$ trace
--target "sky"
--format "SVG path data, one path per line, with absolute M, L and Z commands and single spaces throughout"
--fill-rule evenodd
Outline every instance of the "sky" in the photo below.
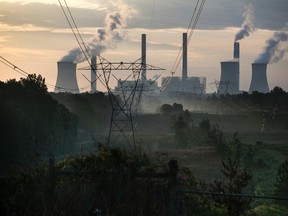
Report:
M 249 34 L 238 41 L 240 45 L 240 89 L 248 92 L 252 74 L 251 64 L 261 56 L 273 38 L 282 33 L 282 39 L 279 43 L 280 50 L 274 50 L 277 61 L 271 61 L 267 68 L 267 76 L 270 89 L 279 86 L 288 92 L 288 57 L 287 53 L 288 5 L 288 0 L 206 0 L 204 7 L 188 47 L 188 76 L 203 76 L 207 78 L 207 92 L 215 92 L 215 81 L 220 79 L 220 62 L 232 59 L 235 36 L 243 29 Z M 196 0 L 108 0 L 66 0 L 71 12 L 85 43 L 92 48 L 101 48 L 100 54 L 109 61 L 120 62 L 132 62 L 141 57 L 141 34 L 146 34 L 147 40 L 147 64 L 165 68 L 166 72 L 161 72 L 162 77 L 169 76 L 182 43 L 182 33 L 186 32 L 196 4 Z M 60 6 L 58 0 L 12 0 L 6 1 L 0 0 L 0 55 L 28 73 L 41 74 L 49 84 L 55 85 L 57 76 L 57 62 L 77 50 L 79 47 Z M 18 79 L 23 76 L 17 73 L 0 62 L 0 80 Z M 82 74 L 89 76 L 89 71 L 77 70 L 77 76 L 78 84 L 82 92 L 89 91 L 89 83 Z M 77 68 L 88 66 L 87 62 L 80 59 Z M 181 64 L 176 72 L 174 76 L 181 76 Z M 98 83 L 98 90 L 105 91 L 104 86 Z M 158 72 L 151 72 L 148 77 L 154 77 Z M 101 33 L 105 32 L 105 37 L 101 39 Z M 48 90 L 53 91 L 53 87 Z M 114 26 L 110 24 L 114 22 Z

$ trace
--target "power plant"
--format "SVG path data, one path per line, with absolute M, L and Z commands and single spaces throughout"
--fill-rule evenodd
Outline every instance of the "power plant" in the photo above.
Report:
M 256 91 L 264 93 L 268 93 L 269 91 L 269 86 L 268 86 L 266 70 L 267 70 L 267 64 L 263 63 L 252 63 L 252 77 L 249 90 L 249 93 L 251 93 L 254 91 Z
M 56 86 L 55 87 L 54 92 L 66 92 L 79 93 L 79 88 L 77 82 L 76 74 L 76 70 L 77 64 L 73 62 L 69 62 L 59 61 L 57 64 L 58 71 L 57 76 Z
M 206 94 L 206 77 L 189 77 L 188 74 L 187 47 L 187 33 L 183 33 L 182 38 L 182 76 L 162 77 L 161 86 L 162 91 L 160 96 L 167 97 L 174 95 L 178 95 L 182 93 L 189 94 Z M 240 77 L 240 45 L 238 42 L 234 42 L 233 56 L 233 60 L 225 61 L 220 62 L 221 68 L 221 73 L 217 91 L 220 94 L 238 94 L 241 92 L 239 83 Z M 79 93 L 79 90 L 76 77 L 76 63 L 64 61 L 57 62 L 58 72 L 55 90 L 55 92 L 66 92 Z M 267 68 L 267 64 L 263 63 L 252 63 L 252 76 L 249 91 L 250 94 L 254 91 L 265 93 L 269 92 L 266 72 Z M 97 60 L 96 56 L 92 56 L 91 61 L 90 79 L 91 83 L 91 93 L 98 91 L 97 90 Z M 159 90 L 157 83 L 147 79 L 145 66 L 141 75 L 140 82 L 138 85 L 139 88 L 144 88 L 149 89 L 149 91 Z M 146 66 L 146 34 L 141 34 L 141 64 Z M 116 92 L 124 88 L 128 91 L 134 85 L 134 81 L 126 80 L 124 84 L 120 79 L 115 88 Z

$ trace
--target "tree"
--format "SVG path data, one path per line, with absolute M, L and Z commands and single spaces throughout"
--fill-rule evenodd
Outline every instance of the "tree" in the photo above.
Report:
M 248 173 L 244 170 L 243 171 L 239 171 L 237 164 L 230 159 L 226 162 L 222 161 L 223 168 L 221 171 L 224 177 L 224 180 L 220 181 L 215 180 L 213 184 L 211 184 L 211 191 L 215 192 L 230 193 L 235 193 L 239 194 L 243 192 L 243 189 L 247 186 L 249 182 L 252 178 L 252 175 Z M 240 197 L 227 197 L 224 196 L 220 197 L 214 198 L 215 201 L 221 205 L 223 205 L 227 208 L 229 215 L 237 216 L 242 215 L 245 211 L 249 209 L 251 201 L 250 199 L 244 199 Z
M 276 178 L 275 189 L 275 193 L 280 196 L 287 196 L 288 192 L 288 160 L 285 160 L 280 166 L 278 169 L 278 172 Z
M 19 82 L 14 79 L 0 84 L 0 119 L 2 132 L 0 149 L 1 167 L 9 170 L 9 166 L 14 165 L 26 166 L 24 164 L 30 164 L 33 160 L 37 160 L 41 157 L 65 149 L 69 149 L 76 140 L 77 134 L 77 118 L 62 105 L 61 105 L 49 95 L 44 79 L 39 75 L 32 74 L 25 78 L 21 78 Z
M 171 114 L 173 109 L 171 105 L 169 104 L 163 104 L 161 107 L 160 112 L 163 114 Z

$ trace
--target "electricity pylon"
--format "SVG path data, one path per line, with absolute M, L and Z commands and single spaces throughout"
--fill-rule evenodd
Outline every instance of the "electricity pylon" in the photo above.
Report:
M 141 58 L 133 62 L 110 62 L 104 58 L 98 54 L 99 62 L 96 66 L 98 72 L 102 71 L 101 77 L 104 84 L 107 90 L 109 97 L 112 109 L 108 139 L 108 145 L 114 145 L 118 143 L 125 142 L 130 146 L 136 147 L 135 136 L 135 126 L 133 121 L 133 117 L 136 112 L 141 99 L 141 96 L 147 85 L 151 84 L 151 80 L 146 80 L 146 74 L 143 80 L 142 73 L 144 71 L 154 71 L 165 70 L 165 69 L 147 64 L 144 64 Z M 117 81 L 117 93 L 112 89 L 113 83 L 115 86 L 115 81 Z M 113 71 L 122 71 L 123 73 L 113 73 Z M 84 70 L 90 70 L 90 68 L 81 68 Z M 126 71 L 126 75 L 124 76 L 124 71 Z

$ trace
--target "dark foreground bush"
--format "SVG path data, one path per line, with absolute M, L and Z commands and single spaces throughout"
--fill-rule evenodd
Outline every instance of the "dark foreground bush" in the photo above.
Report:
M 17 175 L 0 178 L 0 215 L 70 215 L 126 215 L 175 215 L 175 211 L 180 215 L 229 215 L 231 211 L 230 207 L 241 200 L 221 202 L 209 196 L 181 193 L 181 189 L 202 190 L 208 190 L 212 187 L 196 179 L 188 168 L 176 168 L 172 162 L 167 163 L 159 159 L 153 160 L 142 154 L 100 145 L 94 153 L 72 156 L 62 161 L 56 162 L 51 157 L 49 165 L 41 164 Z M 245 185 L 240 186 L 235 184 L 237 190 L 233 192 L 240 192 Z M 245 212 L 250 206 L 242 205 L 241 212 Z M 222 192 L 226 192 L 226 185 L 223 184 Z M 228 186 L 233 187 L 233 177 Z M 237 172 L 234 166 L 233 172 Z

